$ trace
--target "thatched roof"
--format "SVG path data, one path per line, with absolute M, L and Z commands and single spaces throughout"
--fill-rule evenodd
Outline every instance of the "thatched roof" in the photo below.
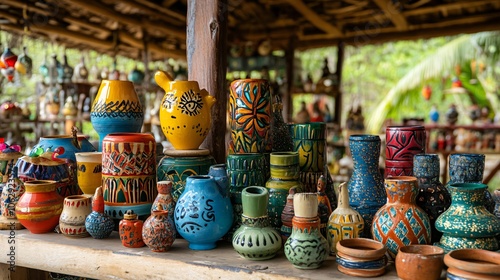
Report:
M 350 44 L 368 44 L 392 40 L 411 39 L 500 29 L 500 1 L 438 0 L 286 0 L 227 0 L 228 4 L 222 8 L 228 11 L 228 38 L 229 46 L 251 42 L 256 45 L 263 41 L 271 42 L 273 49 L 284 49 L 292 40 L 297 49 L 303 49 L 333 45 L 340 41 Z M 96 50 L 103 53 L 119 54 L 135 58 L 141 57 L 145 45 L 152 59 L 162 59 L 167 57 L 184 58 L 186 54 L 186 40 L 187 0 L 47 0 L 43 1 L 25 0 L 1 0 L 0 5 L 0 29 L 20 33 L 28 31 L 28 35 L 46 37 L 70 47 Z

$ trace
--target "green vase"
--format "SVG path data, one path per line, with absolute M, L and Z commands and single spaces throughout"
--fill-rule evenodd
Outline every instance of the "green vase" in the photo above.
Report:
M 266 187 L 269 193 L 269 200 L 267 208 L 271 226 L 277 230 L 280 230 L 282 224 L 281 219 L 281 215 L 286 204 L 289 191 L 293 186 L 300 190 L 302 186 L 301 182 L 299 180 L 299 156 L 297 152 L 276 152 L 270 154 L 270 170 L 271 174 L 270 178 L 266 183 Z
M 269 219 L 267 215 L 268 196 L 268 192 L 266 188 L 257 186 L 246 187 L 242 192 L 241 197 L 243 209 L 243 214 L 241 215 L 242 225 L 234 232 L 232 241 L 233 247 L 238 254 L 247 259 L 254 260 L 266 260 L 274 257 L 282 246 L 282 239 L 279 232 L 272 228 L 269 223 Z

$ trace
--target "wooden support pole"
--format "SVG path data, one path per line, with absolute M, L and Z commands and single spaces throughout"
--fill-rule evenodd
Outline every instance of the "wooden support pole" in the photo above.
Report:
M 342 96 L 343 94 L 341 89 L 342 73 L 344 57 L 344 44 L 343 42 L 339 42 L 337 48 L 337 54 L 336 73 L 338 77 L 338 92 L 336 97 L 335 98 L 335 105 L 333 122 L 339 125 L 341 125 L 342 108 Z
M 201 88 L 205 88 L 211 95 L 215 96 L 217 101 L 212 110 L 212 125 L 210 133 L 202 146 L 204 146 L 210 150 L 217 163 L 225 163 L 226 146 L 225 142 L 226 128 L 226 123 L 227 89 L 226 83 L 227 29 L 227 12 L 228 4 L 227 0 L 188 0 L 187 27 L 187 48 L 188 74 L 189 80 L 198 81 Z
M 292 36 L 289 40 L 288 47 L 285 52 L 286 70 L 286 95 L 282 97 L 283 109 L 283 113 L 285 121 L 290 122 L 293 120 L 293 97 L 292 99 L 294 80 L 294 73 L 295 63 L 294 65 L 295 57 L 295 49 L 296 37 Z

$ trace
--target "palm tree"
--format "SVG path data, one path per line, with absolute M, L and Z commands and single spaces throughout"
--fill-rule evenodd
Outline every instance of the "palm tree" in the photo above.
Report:
M 378 133 L 387 117 L 401 114 L 408 103 L 414 104 L 422 101 L 421 100 L 419 88 L 429 81 L 435 81 L 442 78 L 445 72 L 446 74 L 457 65 L 467 65 L 464 75 L 479 80 L 477 84 L 469 83 L 469 79 L 462 84 L 469 92 L 473 103 L 480 101 L 492 109 L 494 113 L 500 113 L 500 96 L 498 95 L 500 91 L 498 79 L 495 75 L 500 75 L 498 58 L 500 57 L 500 31 L 493 32 L 484 32 L 473 34 L 462 35 L 450 41 L 437 50 L 434 54 L 424 59 L 406 74 L 387 94 L 383 100 L 379 104 L 367 123 L 367 130 L 371 133 Z M 483 71 L 481 74 L 470 66 L 472 61 L 484 61 L 493 69 L 490 71 Z

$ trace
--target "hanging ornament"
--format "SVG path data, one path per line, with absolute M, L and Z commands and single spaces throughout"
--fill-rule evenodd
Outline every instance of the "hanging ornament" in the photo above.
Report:
M 432 88 L 428 85 L 427 85 L 422 88 L 422 96 L 423 96 L 425 100 L 430 100 L 432 93 Z
M 16 55 L 11 51 L 9 47 L 6 47 L 3 53 L 0 57 L 0 61 L 2 62 L 4 66 L 5 67 L 1 69 L 2 74 L 7 78 L 9 82 L 12 82 L 14 78 L 15 68 L 14 69 L 17 59 L 17 55 Z
M 15 65 L 15 69 L 20 73 L 29 77 L 27 78 L 31 77 L 32 73 L 32 59 L 27 55 L 26 46 L 24 46 L 23 49 L 23 53 L 19 56 L 17 61 Z

